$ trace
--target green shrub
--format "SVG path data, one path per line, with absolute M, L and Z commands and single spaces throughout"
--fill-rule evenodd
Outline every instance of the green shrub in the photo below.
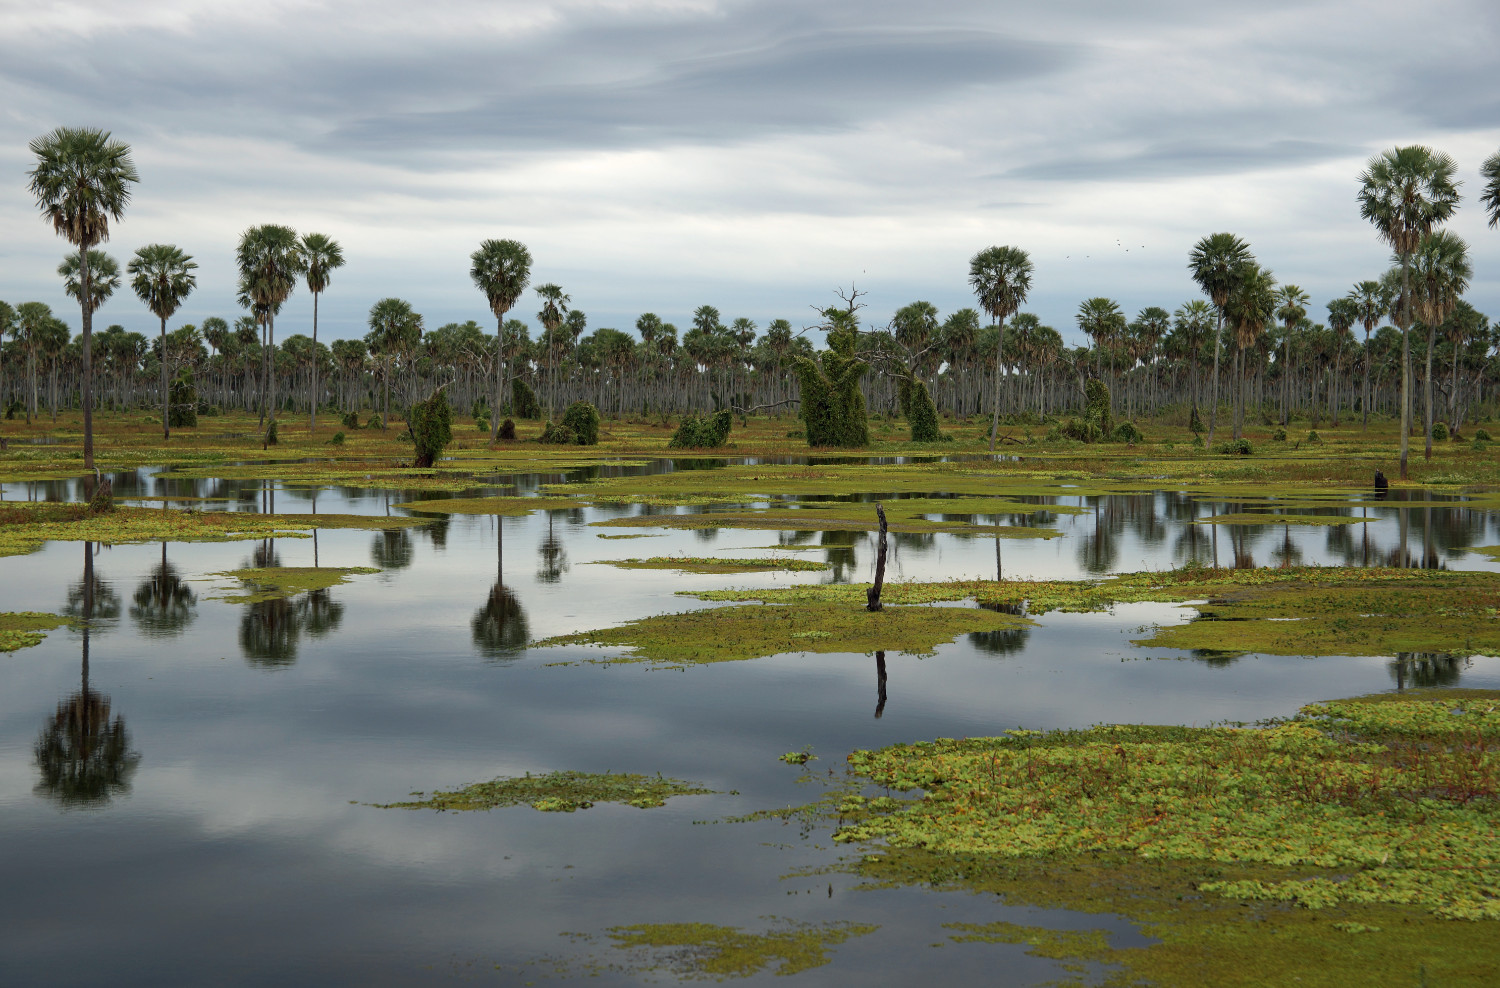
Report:
M 1133 423 L 1126 421 L 1116 426 L 1112 436 L 1114 442 L 1133 444 L 1138 444 L 1144 441 L 1144 435 Z
M 597 408 L 591 403 L 583 401 L 576 401 L 565 411 L 562 421 L 562 426 L 570 430 L 574 437 L 573 442 L 581 446 L 592 446 L 598 443 L 600 417 Z
M 278 434 L 278 426 L 274 417 L 270 422 L 265 433 L 264 440 L 265 445 L 277 445 L 279 441 Z
M 1192 444 L 1195 449 L 1205 449 L 1205 443 L 1201 435 L 1195 434 L 1193 440 Z
M 367 423 L 367 428 L 377 428 L 384 429 L 384 423 L 382 417 L 378 414 L 372 414 Z
M 914 382 L 902 382 L 909 385 L 905 411 L 911 434 L 911 440 L 915 442 L 928 442 L 941 441 L 943 437 L 939 427 L 937 409 L 925 382 L 918 380 Z
M 1206 431 L 1201 420 L 1197 406 L 1195 404 L 1191 410 L 1189 426 L 1189 431 L 1195 435 Z
M 1253 454 L 1253 448 L 1247 439 L 1232 439 L 1218 444 L 1215 448 L 1215 452 L 1226 455 L 1249 455 Z
M 535 420 L 541 418 L 541 411 L 539 403 L 532 388 L 525 380 L 518 377 L 512 380 L 512 394 L 513 414 L 518 418 Z
M 353 430 L 358 430 L 360 426 L 357 412 L 352 411 L 342 416 L 341 423 L 346 429 Z
M 1111 436 L 1114 430 L 1110 405 L 1110 392 L 1108 387 L 1102 380 L 1092 378 L 1085 382 L 1085 420 L 1097 425 L 1101 436 Z
M 344 445 L 346 441 L 346 437 L 344 431 L 338 431 L 330 438 L 329 443 L 333 445 Z
M 470 417 L 476 419 L 483 418 L 487 419 L 490 417 L 488 404 L 486 398 L 480 397 L 472 403 L 470 411 Z
M 816 358 L 800 357 L 795 361 L 801 390 L 801 416 L 806 424 L 806 440 L 809 446 L 863 447 L 870 443 L 864 397 L 858 383 L 869 365 L 856 355 L 857 323 L 853 314 L 834 309 L 825 309 L 822 314 L 831 324 L 827 334 L 828 350 Z
M 1272 435 L 1272 440 L 1276 442 L 1285 442 L 1287 438 L 1287 434 L 1284 428 L 1278 427 L 1274 431 Z
M 491 423 L 488 417 L 482 416 L 475 419 L 477 432 L 484 433 L 489 431 Z
M 516 438 L 516 429 L 514 421 L 507 417 L 501 424 L 499 431 L 498 438 L 504 441 L 514 441 Z
M 732 426 L 732 413 L 727 409 L 722 409 L 712 415 L 701 418 L 694 415 L 685 415 L 669 442 L 669 448 L 690 448 L 694 449 L 717 448 L 725 445 Z
M 548 421 L 537 441 L 544 444 L 571 445 L 575 443 L 575 437 L 571 429 L 564 424 L 555 425 Z
M 1318 433 L 1314 430 L 1310 430 L 1305 441 L 1310 444 L 1321 444 L 1322 440 Z
M 414 403 L 410 409 L 408 433 L 415 448 L 414 466 L 420 468 L 430 468 L 452 440 L 451 419 L 451 410 L 444 385 L 437 388 L 427 400 Z
M 1478 428 L 1474 433 L 1473 437 L 1476 442 L 1482 440 L 1488 443 L 1492 438 L 1488 431 L 1482 428 Z
M 1441 422 L 1435 422 L 1432 427 L 1432 438 L 1434 442 L 1446 442 L 1449 438 L 1449 431 L 1445 423 Z

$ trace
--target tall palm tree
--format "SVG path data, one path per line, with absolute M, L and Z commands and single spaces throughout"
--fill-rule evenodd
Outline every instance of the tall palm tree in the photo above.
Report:
M 161 389 L 163 413 L 162 423 L 164 439 L 169 438 L 170 404 L 166 343 L 166 323 L 196 286 L 196 277 L 193 273 L 197 266 L 190 256 L 174 245 L 152 244 L 138 249 L 127 266 L 127 273 L 132 276 L 132 287 L 136 294 L 160 320 L 161 358 Z
M 384 396 L 384 406 L 382 414 L 382 429 L 389 429 L 390 409 L 389 403 L 390 379 L 395 361 L 399 356 L 413 352 L 420 340 L 422 328 L 422 317 L 414 311 L 410 303 L 398 298 L 386 298 L 375 303 L 370 310 L 368 321 L 370 331 L 364 339 L 371 353 L 381 361 Z
M 1194 280 L 1213 304 L 1217 312 L 1213 375 L 1211 383 L 1210 416 L 1208 435 L 1208 448 L 1212 448 L 1215 433 L 1224 317 L 1224 308 L 1231 293 L 1243 280 L 1248 268 L 1256 262 L 1247 243 L 1233 234 L 1223 232 L 1207 236 L 1199 240 L 1190 253 L 1188 266 Z
M 1365 280 L 1356 284 L 1346 297 L 1353 303 L 1357 318 L 1365 331 L 1364 352 L 1364 376 L 1362 406 L 1363 431 L 1367 431 L 1371 398 L 1370 379 L 1371 354 L 1370 349 L 1370 335 L 1390 310 L 1390 296 L 1382 282 L 1375 280 Z
M 1361 216 L 1375 225 L 1381 238 L 1392 247 L 1401 268 L 1403 305 L 1402 346 L 1402 368 L 1400 475 L 1403 480 L 1408 476 L 1409 435 L 1411 424 L 1410 344 L 1411 305 L 1410 274 L 1411 258 L 1423 238 L 1452 215 L 1459 201 L 1458 183 L 1452 178 L 1457 166 L 1451 157 L 1424 146 L 1415 145 L 1388 150 L 1372 158 L 1359 178 L 1361 188 L 1358 195 Z
M 305 272 L 306 283 L 314 303 L 312 342 L 315 354 L 317 349 L 318 306 L 319 296 L 328 286 L 331 272 L 345 264 L 342 248 L 335 240 L 321 233 L 306 233 L 297 247 Z M 309 431 L 314 433 L 316 425 L 316 411 L 319 397 L 318 380 L 318 359 L 313 359 L 312 365 Z
M 89 290 L 88 309 L 91 315 L 117 290 L 121 283 L 120 271 L 117 262 L 102 250 L 90 250 L 88 254 L 87 265 L 89 269 Z M 66 256 L 57 269 L 59 275 L 63 277 L 66 294 L 83 303 L 81 296 L 83 291 L 82 264 L 79 256 L 71 253 Z
M 271 421 L 275 420 L 274 368 L 274 317 L 295 288 L 297 278 L 305 273 L 305 265 L 296 232 L 290 227 L 274 223 L 249 228 L 242 234 L 237 253 L 240 304 L 252 310 L 263 328 L 262 371 L 263 421 L 268 413 Z
M 989 449 L 993 453 L 998 433 L 1004 321 L 1024 304 L 1031 285 L 1033 266 L 1026 251 L 1012 246 L 991 246 L 976 253 L 971 260 L 969 282 L 983 310 L 989 314 L 997 333 L 994 400 Z
M 1199 355 L 1205 338 L 1212 325 L 1213 311 L 1209 303 L 1201 299 L 1195 299 L 1186 302 L 1174 312 L 1174 324 L 1173 335 L 1177 348 L 1188 359 L 1190 380 L 1189 386 L 1192 415 L 1190 421 L 1197 421 L 1198 381 L 1197 382 Z
M 538 320 L 543 324 L 549 375 L 548 420 L 553 420 L 556 394 L 555 347 L 557 332 L 564 324 L 568 315 L 570 298 L 557 284 L 549 283 L 536 288 L 535 292 L 542 299 L 542 306 L 537 315 Z
M 1287 426 L 1290 421 L 1290 391 L 1291 375 L 1290 346 L 1294 330 L 1306 316 L 1310 296 L 1298 286 L 1289 283 L 1276 290 L 1275 299 L 1277 305 L 1276 316 L 1284 326 L 1282 362 L 1283 393 L 1282 426 Z
M 92 422 L 92 313 L 86 300 L 93 297 L 87 252 L 109 238 L 109 219 L 120 220 L 131 195 L 131 186 L 140 182 L 127 144 L 111 139 L 111 133 L 97 129 L 61 127 L 30 142 L 29 149 L 38 162 L 28 174 L 29 188 L 44 216 L 60 234 L 78 249 L 82 334 L 82 396 L 84 427 L 84 470 L 94 470 Z
M 1234 439 L 1241 439 L 1248 372 L 1246 353 L 1258 344 L 1274 320 L 1276 307 L 1275 279 L 1270 271 L 1255 263 L 1241 269 L 1238 282 L 1226 300 L 1224 310 L 1236 332 L 1237 352 L 1236 361 L 1239 366 L 1239 388 L 1233 434 Z
M 1500 150 L 1485 160 L 1481 168 L 1481 175 L 1485 180 L 1485 188 L 1479 199 L 1487 212 L 1489 226 L 1493 228 L 1500 223 Z
M 505 316 L 519 300 L 529 284 L 532 257 L 526 246 L 518 241 L 488 239 L 471 256 L 471 278 L 485 296 L 497 320 L 495 398 L 491 416 L 491 443 L 497 440 L 505 389 L 506 365 L 503 339 Z
M 4 301 L 0 301 L 0 411 L 7 407 L 5 387 L 6 380 L 3 369 L 4 336 L 15 333 L 16 323 L 16 312 L 14 308 Z
M 1345 297 L 1340 297 L 1327 302 L 1328 325 L 1333 334 L 1336 343 L 1333 382 L 1333 392 L 1331 396 L 1331 410 L 1332 424 L 1336 427 L 1338 423 L 1339 408 L 1338 401 L 1338 389 L 1342 351 L 1345 343 L 1352 340 L 1352 327 L 1359 317 L 1358 307 L 1352 299 Z
M 1128 325 L 1117 301 L 1104 297 L 1093 297 L 1081 303 L 1075 318 L 1080 330 L 1093 339 L 1096 352 L 1096 376 L 1102 378 L 1102 357 L 1106 347 L 1120 335 Z
M 1432 453 L 1432 361 L 1437 327 L 1446 320 L 1456 307 L 1472 276 L 1472 267 L 1468 259 L 1467 245 L 1460 237 L 1447 231 L 1440 230 L 1423 237 L 1410 258 L 1414 309 L 1427 328 L 1424 387 L 1425 421 L 1425 459 L 1430 461 Z

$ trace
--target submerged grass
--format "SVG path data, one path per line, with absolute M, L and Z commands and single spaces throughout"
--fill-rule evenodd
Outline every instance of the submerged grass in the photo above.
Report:
M 1500 918 L 1500 692 L 1470 691 L 1466 697 L 1340 701 L 1308 705 L 1295 719 L 1262 729 L 1103 726 L 1083 731 L 1013 731 L 1004 736 L 900 745 L 849 754 L 853 776 L 885 788 L 887 795 L 869 798 L 845 792 L 828 811 L 840 819 L 834 840 L 851 844 L 883 843 L 853 865 L 877 883 L 928 884 L 1004 894 L 1010 903 L 1124 914 L 1161 942 L 1145 948 L 1110 948 L 1098 938 L 1036 940 L 1044 956 L 1067 956 L 1119 965 L 1109 984 L 1215 985 L 1417 983 L 1419 966 L 1438 984 L 1490 984 L 1500 977 L 1500 957 L 1487 924 Z M 964 927 L 961 939 L 1033 940 L 1027 928 Z
M 68 624 L 70 619 L 58 615 L 39 612 L 0 612 L 0 652 L 10 652 L 40 644 L 46 632 Z
M 644 809 L 663 806 L 673 796 L 713 794 L 713 790 L 675 779 L 631 773 L 588 773 L 573 771 L 559 771 L 543 775 L 499 778 L 450 791 L 440 791 L 428 796 L 424 793 L 412 793 L 418 800 L 376 805 L 381 808 L 430 809 L 441 811 L 489 810 L 498 807 L 526 805 L 543 812 L 571 812 L 592 807 L 596 803 L 614 802 Z
M 829 949 L 850 939 L 874 933 L 879 926 L 841 922 L 819 924 L 787 922 L 764 933 L 751 933 L 737 928 L 697 922 L 628 925 L 610 928 L 607 932 L 618 949 L 633 951 L 638 957 L 626 967 L 635 972 L 663 972 L 679 978 L 718 980 L 749 977 L 770 969 L 784 977 L 829 964 Z
M 601 661 L 612 663 L 643 662 L 670 665 L 692 665 L 751 659 L 786 653 L 829 653 L 889 651 L 925 655 L 962 634 L 1012 628 L 1029 624 L 1026 619 L 977 608 L 888 606 L 878 613 L 832 603 L 727 607 L 648 617 L 614 628 L 559 636 L 536 643 L 536 647 L 585 644 L 625 650 Z

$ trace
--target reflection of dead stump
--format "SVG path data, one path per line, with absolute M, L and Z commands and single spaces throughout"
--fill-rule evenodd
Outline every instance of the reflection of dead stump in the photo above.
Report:
M 874 584 L 867 591 L 867 609 L 871 611 L 879 611 L 883 608 L 880 599 L 883 585 L 887 548 L 887 520 L 881 504 L 877 503 L 876 510 L 879 520 L 879 535 Z
M 97 468 L 92 482 L 85 478 L 85 488 L 88 495 L 88 514 L 93 515 L 112 512 L 114 508 L 112 489 L 112 481 L 108 478 L 103 478 Z
M 876 651 L 877 686 L 877 705 L 874 716 L 877 720 L 882 717 L 887 700 L 887 675 L 885 651 Z
M 1374 492 L 1376 499 L 1384 499 L 1388 496 L 1389 485 L 1388 480 L 1380 470 L 1376 470 L 1374 477 Z

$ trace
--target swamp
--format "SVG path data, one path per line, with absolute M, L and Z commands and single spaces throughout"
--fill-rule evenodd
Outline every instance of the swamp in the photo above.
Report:
M 138 414 L 99 413 L 94 455 L 115 507 L 91 511 L 76 410 L 47 422 L 0 421 L 0 830 L 7 983 L 160 983 L 619 984 L 800 979 L 810 984 L 1203 985 L 1485 985 L 1500 982 L 1500 457 L 1485 442 L 1446 441 L 1395 480 L 1396 425 L 1320 424 L 1318 443 L 1286 441 L 1251 423 L 1252 455 L 1211 453 L 1183 426 L 1143 420 L 1138 441 L 1091 445 L 1009 423 L 992 453 L 988 420 L 941 417 L 942 441 L 914 442 L 876 414 L 862 448 L 811 448 L 791 415 L 736 417 L 722 446 L 685 449 L 669 417 L 596 416 L 597 445 L 539 444 L 535 419 L 499 440 L 458 414 L 445 452 L 423 469 L 396 428 L 317 432 L 289 417 L 267 445 L 252 414 L 230 411 L 164 437 Z M 884 544 L 880 611 L 866 605 Z

